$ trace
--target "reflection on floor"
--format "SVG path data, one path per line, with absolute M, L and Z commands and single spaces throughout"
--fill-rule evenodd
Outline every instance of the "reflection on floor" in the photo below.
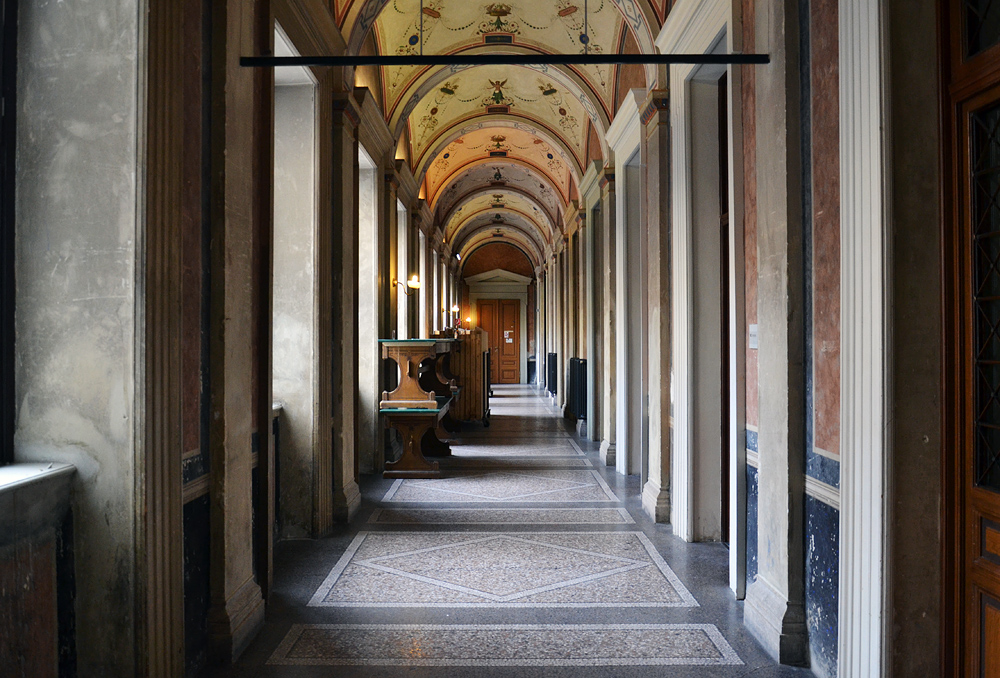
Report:
M 638 477 L 623 478 L 601 467 L 595 445 L 574 438 L 567 423 L 532 388 L 496 386 L 492 427 L 462 431 L 444 479 L 387 481 L 367 477 L 362 484 L 365 501 L 358 519 L 329 540 L 284 542 L 276 547 L 277 572 L 265 630 L 227 675 L 293 676 L 446 675 L 460 678 L 485 675 L 552 676 L 664 676 L 659 666 L 671 666 L 670 676 L 812 676 L 808 671 L 773 665 L 742 627 L 742 608 L 727 588 L 727 549 L 719 544 L 685 544 L 671 536 L 669 526 L 651 524 L 640 509 Z

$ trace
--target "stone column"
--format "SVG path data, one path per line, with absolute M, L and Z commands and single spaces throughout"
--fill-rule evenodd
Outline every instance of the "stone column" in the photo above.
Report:
M 256 321 L 254 317 L 254 231 L 255 149 L 248 130 L 254 130 L 255 86 L 254 75 L 238 65 L 239 55 L 252 48 L 255 28 L 254 5 L 232 0 L 213 6 L 214 42 L 224 44 L 225 62 L 216 70 L 212 90 L 213 101 L 212 148 L 213 182 L 210 261 L 211 293 L 209 328 L 209 367 L 211 378 L 209 439 L 211 467 L 211 604 L 208 614 L 209 649 L 215 662 L 228 663 L 237 657 L 264 623 L 264 603 L 253 569 L 252 429 L 254 354 L 253 341 Z
M 616 277 L 616 207 L 615 176 L 612 168 L 605 168 L 605 173 L 601 180 L 601 215 L 600 236 L 601 246 L 602 308 L 599 330 L 602 335 L 602 365 L 600 390 L 602 406 L 601 411 L 602 416 L 601 427 L 602 438 L 600 452 L 602 462 L 607 466 L 616 466 L 616 419 L 617 415 L 616 400 L 616 357 L 615 302 L 617 286 Z
M 328 257 L 320 250 L 319 258 L 329 260 L 333 266 L 327 279 L 331 282 L 330 304 L 320 306 L 320 328 L 332 328 L 330 373 L 332 377 L 331 419 L 332 435 L 332 477 L 320 475 L 320 489 L 332 486 L 333 518 L 339 522 L 348 522 L 360 504 L 360 492 L 357 484 L 354 441 L 358 341 L 356 323 L 358 300 L 358 214 L 357 151 L 356 130 L 360 117 L 354 97 L 345 94 L 334 96 L 331 144 L 333 208 Z M 327 477 L 331 482 L 324 484 Z
M 758 575 L 747 591 L 744 623 L 770 654 L 784 663 L 799 664 L 806 662 L 807 642 L 804 607 L 804 556 L 803 531 L 805 416 L 803 252 L 799 95 L 799 67 L 798 4 L 764 0 L 757 3 L 755 16 L 760 45 L 768 45 L 772 62 L 756 69 L 756 135 L 758 186 L 758 250 L 759 272 L 758 302 L 760 387 L 759 438 Z
M 557 401 L 560 410 L 565 413 L 565 406 L 567 401 L 566 394 L 568 383 L 568 367 L 572 349 L 572 339 L 570 301 L 570 296 L 572 292 L 572 282 L 569 274 L 571 250 L 568 237 L 563 236 L 559 258 L 559 283 L 560 287 L 559 324 L 560 331 L 559 354 L 559 374 L 558 381 L 559 387 Z
M 671 268 L 672 245 L 671 241 L 670 168 L 670 134 L 669 95 L 663 91 L 653 91 L 647 100 L 641 120 L 645 130 L 643 144 L 647 206 L 645 211 L 648 251 L 648 296 L 647 300 L 649 373 L 649 437 L 648 478 L 642 490 L 642 508 L 655 522 L 670 523 L 671 433 L 671 379 L 672 375 Z

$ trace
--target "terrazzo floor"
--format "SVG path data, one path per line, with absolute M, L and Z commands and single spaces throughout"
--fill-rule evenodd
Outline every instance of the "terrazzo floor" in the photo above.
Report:
M 354 521 L 327 539 L 280 542 L 275 549 L 275 579 L 265 627 L 233 668 L 213 675 L 238 676 L 561 676 L 579 678 L 603 676 L 810 677 L 810 671 L 775 665 L 742 626 L 742 603 L 734 601 L 727 584 L 728 551 L 722 544 L 686 544 L 672 536 L 669 526 L 651 523 L 640 507 L 638 477 L 622 477 L 601 465 L 596 445 L 576 437 L 570 425 L 534 389 L 524 386 L 494 386 L 492 426 L 465 429 L 453 446 L 454 456 L 442 464 L 447 477 L 433 480 L 362 479 L 363 505 Z

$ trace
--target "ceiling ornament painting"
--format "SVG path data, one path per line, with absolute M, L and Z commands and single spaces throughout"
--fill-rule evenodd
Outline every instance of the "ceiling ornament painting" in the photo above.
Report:
M 531 195 L 545 211 L 550 221 L 556 222 L 564 204 L 558 193 L 550 186 L 548 178 L 533 168 L 508 162 L 500 163 L 483 162 L 466 168 L 459 173 L 452 176 L 446 189 L 438 194 L 430 205 L 434 211 L 437 219 L 440 223 L 459 200 L 476 191 L 493 189 L 499 185 L 506 189 Z
M 439 192 L 452 180 L 453 176 L 474 164 L 491 163 L 494 167 L 499 161 L 510 160 L 533 167 L 546 181 L 547 187 L 542 186 L 542 193 L 548 188 L 555 188 L 561 196 L 563 203 L 567 202 L 571 186 L 575 179 L 573 169 L 565 153 L 542 138 L 521 129 L 498 127 L 484 127 L 457 138 L 438 152 L 435 158 L 428 166 L 425 176 L 426 194 L 431 205 L 437 202 Z
M 507 191 L 492 191 L 488 189 L 463 199 L 445 216 L 444 229 L 445 239 L 451 241 L 462 226 L 475 217 L 482 217 L 490 221 L 504 221 L 515 214 L 519 214 L 538 227 L 546 237 L 552 232 L 553 227 L 544 209 L 535 201 L 525 195 Z
M 421 0 L 390 0 L 373 25 L 380 54 L 397 55 L 435 54 L 449 54 L 472 48 L 492 45 L 522 47 L 545 53 L 579 54 L 614 52 L 625 18 L 610 0 L 589 0 L 585 13 L 583 0 L 547 0 L 543 2 L 502 2 L 482 3 L 457 0 L 424 0 L 421 12 Z M 409 87 L 426 68 L 416 66 L 384 68 L 383 85 L 387 110 L 392 110 Z M 614 73 L 610 65 L 581 67 L 577 70 L 609 111 L 613 101 Z
M 487 137 L 491 140 L 493 135 L 503 135 L 522 139 L 522 143 L 512 142 L 517 149 L 512 152 L 508 149 L 494 149 L 498 151 L 508 150 L 509 157 L 519 156 L 518 151 L 534 150 L 544 154 L 544 160 L 540 157 L 536 158 L 538 167 L 548 167 L 548 172 L 558 172 L 556 165 L 564 165 L 578 184 L 583 175 L 583 166 L 559 136 L 546 128 L 503 116 L 484 116 L 477 121 L 451 130 L 447 135 L 438 136 L 435 145 L 427 150 L 414 168 L 414 175 L 420 181 L 436 167 L 438 172 L 450 167 L 453 172 L 461 165 L 454 154 L 461 148 L 470 149 L 477 144 L 473 141 L 481 130 L 489 130 Z M 493 158 L 503 157 L 499 151 Z M 480 137 L 479 142 L 485 144 Z
M 411 143 L 411 157 L 415 159 L 414 167 L 420 166 L 424 156 L 441 136 L 479 116 L 504 114 L 523 118 L 536 125 L 545 126 L 562 140 L 573 154 L 577 163 L 582 165 L 586 156 L 586 127 L 584 123 L 589 116 L 578 98 L 571 96 L 561 84 L 551 78 L 539 77 L 539 73 L 533 69 L 517 67 L 500 68 L 476 67 L 451 78 L 417 103 L 408 119 Z

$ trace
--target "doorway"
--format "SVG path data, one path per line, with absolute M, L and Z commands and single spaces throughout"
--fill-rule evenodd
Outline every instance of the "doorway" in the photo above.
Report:
M 521 336 L 520 318 L 521 310 L 519 299 L 479 299 L 477 310 L 479 326 L 488 332 L 491 363 L 491 383 L 504 384 L 518 384 L 521 380 L 520 367 L 521 357 L 520 352 Z
M 296 67 L 276 70 L 274 93 L 274 211 L 272 296 L 272 392 L 274 401 L 280 404 L 279 420 L 280 446 L 275 461 L 275 506 L 278 538 L 299 538 L 313 535 L 313 498 L 316 491 L 313 474 L 302 470 L 313 468 L 314 451 L 320 435 L 316 410 L 318 375 L 317 364 L 317 316 L 316 237 L 318 225 L 317 192 L 317 109 L 316 82 L 308 68 Z M 295 55 L 294 47 L 280 27 L 276 26 L 275 36 L 276 54 Z
M 1000 76 L 996 68 L 1000 55 L 1000 36 L 996 13 L 986 10 L 979 14 L 961 9 L 965 3 L 951 3 L 949 36 L 953 68 L 951 86 L 944 91 L 955 93 L 944 107 L 952 117 L 946 157 L 951 164 L 952 213 L 945 229 L 947 279 L 948 283 L 949 363 L 947 423 L 952 440 L 945 444 L 951 499 L 948 506 L 954 551 L 947 549 L 954 588 L 947 593 L 952 603 L 946 613 L 953 616 L 954 665 L 959 675 L 994 676 L 1000 663 L 1000 366 L 1000 168 Z

